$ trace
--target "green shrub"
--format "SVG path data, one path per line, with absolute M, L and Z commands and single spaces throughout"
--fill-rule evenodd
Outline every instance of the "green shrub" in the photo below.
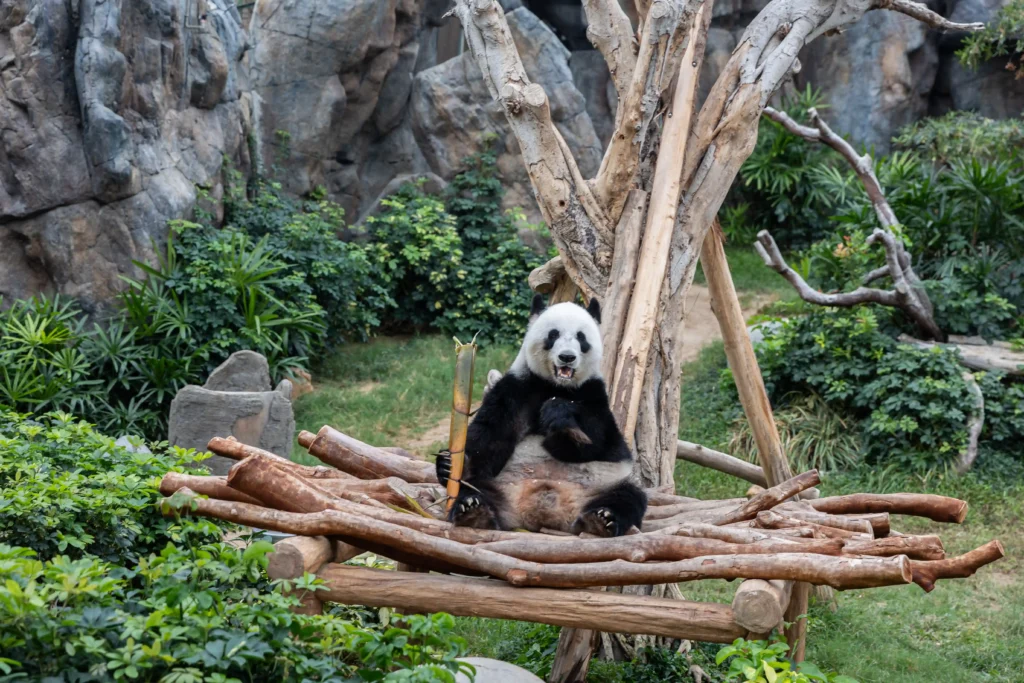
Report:
M 716 663 L 721 664 L 728 661 L 729 667 L 724 679 L 728 683 L 739 682 L 762 683 L 858 683 L 855 679 L 835 673 L 824 673 L 816 666 L 808 662 L 803 662 L 795 666 L 784 657 L 789 648 L 783 637 L 770 642 L 760 641 L 750 641 L 740 638 L 719 651 L 716 658 Z
M 451 637 L 452 619 L 449 615 L 407 616 L 374 630 L 329 616 L 300 616 L 290 610 L 299 601 L 267 582 L 264 571 L 271 544 L 257 541 L 243 551 L 219 541 L 180 549 L 172 545 L 125 568 L 89 557 L 76 560 L 61 555 L 41 563 L 29 549 L 0 546 L 0 673 L 57 681 L 160 681 L 164 683 L 226 683 L 243 680 L 282 681 L 407 681 L 451 683 L 456 672 L 470 668 L 454 659 L 465 652 L 465 643 Z M 292 584 L 299 592 L 320 589 L 310 574 Z
M 298 616 L 290 610 L 298 601 L 287 592 L 320 590 L 319 582 L 309 575 L 290 583 L 268 581 L 264 570 L 271 543 L 251 540 L 244 550 L 219 541 L 229 526 L 206 519 L 162 514 L 157 486 L 163 473 L 197 461 L 192 453 L 157 447 L 157 453 L 121 448 L 89 426 L 63 413 L 34 418 L 0 411 L 0 680 L 205 682 L 354 680 L 452 683 L 456 671 L 467 667 L 454 660 L 465 652 L 465 642 L 452 636 L 453 619 L 445 614 L 372 620 L 360 609 L 340 607 L 321 617 Z
M 977 68 L 984 62 L 997 57 L 1006 56 L 1011 57 L 1006 68 L 1017 73 L 1019 79 L 1020 56 L 1024 49 L 1024 3 L 1019 0 L 1012 0 L 1000 8 L 996 20 L 989 23 L 983 30 L 971 33 L 966 36 L 957 55 L 964 64 L 972 68 Z
M 815 392 L 837 410 L 860 419 L 868 458 L 872 461 L 898 461 L 911 468 L 924 469 L 947 461 L 957 454 L 966 441 L 965 406 L 971 406 L 971 398 L 955 357 L 940 349 L 924 351 L 899 344 L 878 330 L 878 322 L 870 307 L 851 310 L 824 309 L 803 318 L 784 322 L 780 329 L 767 334 L 759 356 L 766 383 L 772 396 L 780 404 L 788 394 Z
M 463 160 L 468 168 L 451 180 L 446 195 L 446 211 L 455 218 L 457 231 L 462 243 L 462 263 L 436 325 L 447 333 L 467 337 L 480 333 L 481 337 L 495 343 L 517 343 L 525 332 L 532 296 L 527 280 L 530 272 L 543 263 L 543 259 L 528 248 L 519 238 L 517 226 L 524 218 L 520 211 L 506 212 L 500 207 L 505 191 L 496 169 L 496 158 L 491 140 L 487 138 L 483 151 Z
M 956 160 L 975 158 L 982 160 L 1007 160 L 1019 155 L 1024 148 L 1024 121 L 1017 119 L 992 120 L 970 111 L 952 111 L 943 116 L 923 119 L 902 129 L 893 141 L 898 147 L 916 151 L 934 164 L 947 165 Z
M 154 504 L 160 497 L 155 484 L 165 472 L 191 465 L 201 458 L 177 448 L 157 448 L 157 453 L 136 452 L 114 445 L 114 441 L 66 413 L 48 414 L 32 418 L 0 410 L 0 543 L 30 548 L 45 559 L 63 553 L 74 559 L 89 555 L 123 565 L 189 536 L 206 541 L 219 535 L 216 525 L 200 519 L 183 526 L 159 513 Z
M 261 184 L 258 192 L 251 201 L 236 183 L 229 192 L 226 202 L 226 222 L 254 238 L 264 238 L 277 259 L 286 264 L 289 272 L 301 275 L 300 292 L 311 295 L 324 311 L 325 333 L 328 344 L 340 341 L 364 341 L 372 336 L 395 305 L 390 287 L 376 271 L 380 258 L 378 245 L 342 241 L 338 236 L 345 228 L 343 209 L 316 193 L 311 200 L 296 200 L 283 196 L 277 184 Z
M 462 263 L 462 247 L 453 216 L 447 213 L 441 199 L 423 194 L 421 185 L 405 184 L 398 192 L 383 200 L 381 213 L 367 218 L 368 232 L 381 249 L 376 255 L 378 272 L 392 292 L 397 305 L 392 321 L 400 326 L 426 327 L 433 324 L 442 313 L 448 292 L 458 286 L 460 267 Z

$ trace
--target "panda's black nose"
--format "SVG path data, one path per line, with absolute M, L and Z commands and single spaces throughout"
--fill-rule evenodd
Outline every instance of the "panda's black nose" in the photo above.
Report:
M 559 360 L 564 363 L 568 364 L 574 362 L 576 359 L 576 355 L 571 353 L 563 353 L 559 355 Z

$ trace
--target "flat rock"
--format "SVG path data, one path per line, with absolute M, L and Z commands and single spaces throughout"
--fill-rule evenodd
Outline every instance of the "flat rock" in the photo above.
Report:
M 254 392 L 271 391 L 271 381 L 268 361 L 262 354 L 249 350 L 243 350 L 234 353 L 211 373 L 203 388 L 213 391 L 236 392 Z
M 543 683 L 542 679 L 527 670 L 504 661 L 480 657 L 466 657 L 459 660 L 470 664 L 476 668 L 475 683 Z M 458 683 L 469 683 L 469 678 L 461 674 L 455 678 Z

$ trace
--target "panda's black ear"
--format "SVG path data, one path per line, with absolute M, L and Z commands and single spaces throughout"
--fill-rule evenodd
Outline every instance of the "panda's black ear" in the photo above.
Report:
M 542 294 L 537 294 L 533 297 L 529 319 L 530 323 L 531 322 L 542 313 L 547 307 L 545 298 Z
M 599 325 L 601 321 L 601 310 L 599 302 L 596 297 L 591 299 L 587 307 L 588 312 Z

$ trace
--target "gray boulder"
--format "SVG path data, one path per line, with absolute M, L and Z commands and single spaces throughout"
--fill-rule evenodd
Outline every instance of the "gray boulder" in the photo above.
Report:
M 473 665 L 476 670 L 475 683 L 543 683 L 542 679 L 522 668 L 506 662 L 494 659 L 479 657 L 466 657 L 459 660 Z M 469 678 L 462 673 L 455 678 L 458 683 L 469 683 Z
M 837 36 L 823 37 L 811 43 L 800 54 L 802 70 L 797 77 L 797 85 L 801 87 L 808 83 L 821 90 L 831 107 L 824 113 L 831 127 L 842 134 L 848 134 L 858 143 L 875 146 L 878 153 L 888 153 L 892 136 L 902 127 L 917 120 L 927 113 L 930 93 L 938 69 L 938 53 L 934 41 L 929 40 L 926 27 L 912 18 L 893 12 L 869 12 L 859 21 Z
M 271 391 L 271 381 L 268 361 L 264 356 L 256 352 L 248 350 L 243 350 L 234 353 L 211 373 L 203 388 L 213 391 L 232 392 L 260 392 Z
M 523 206 L 531 220 L 538 220 L 539 216 L 517 143 L 510 130 L 501 107 L 492 100 L 476 63 L 468 52 L 417 74 L 411 98 L 411 121 L 416 140 L 431 169 L 443 178 L 450 178 L 462 169 L 462 158 L 480 149 L 483 135 L 495 134 L 499 168 L 507 191 L 506 206 Z M 552 118 L 571 149 L 585 177 L 592 177 L 599 167 L 603 150 L 587 111 L 584 97 L 576 87 L 569 64 L 569 52 L 550 29 L 526 8 L 520 8 L 506 14 L 512 36 L 520 53 L 526 71 L 531 80 L 543 86 L 549 98 Z
M 132 260 L 155 262 L 154 244 L 160 249 L 166 235 L 168 220 L 188 217 L 196 201 L 195 184 L 207 187 L 216 195 L 224 157 L 245 167 L 244 125 L 248 105 L 239 97 L 248 80 L 241 56 L 247 41 L 233 0 L 207 0 L 209 20 L 201 33 L 185 29 L 184 2 L 177 0 L 86 0 L 69 4 L 45 0 L 12 0 L 0 6 L 0 153 L 0 293 L 7 299 L 57 292 L 77 297 L 88 312 L 102 308 L 125 287 L 122 275 L 140 275 Z
M 293 444 L 295 425 L 291 400 L 292 384 L 286 380 L 281 382 L 275 390 L 271 390 L 267 360 L 256 352 L 244 351 L 234 354 L 212 373 L 204 387 L 190 385 L 181 389 L 172 401 L 169 419 L 169 443 L 173 445 L 205 451 L 211 438 L 232 436 L 242 443 L 258 447 L 284 457 L 289 457 Z M 234 462 L 230 459 L 215 456 L 203 463 L 215 474 L 225 475 Z

